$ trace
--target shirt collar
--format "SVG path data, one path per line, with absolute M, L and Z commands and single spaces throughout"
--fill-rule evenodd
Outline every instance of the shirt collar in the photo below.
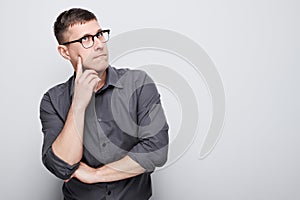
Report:
M 109 86 L 110 85 L 115 86 L 113 87 L 123 88 L 123 86 L 121 82 L 119 80 L 120 78 L 117 72 L 117 70 L 109 65 L 107 69 L 106 70 L 107 74 L 106 75 L 106 81 L 105 85 Z

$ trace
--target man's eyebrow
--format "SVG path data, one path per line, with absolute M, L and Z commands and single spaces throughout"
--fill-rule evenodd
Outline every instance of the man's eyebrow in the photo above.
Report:
M 82 38 L 88 36 L 92 36 L 93 34 L 86 33 L 85 35 L 84 33 L 84 35 L 79 38 Z M 98 29 L 96 33 L 94 34 L 96 34 L 101 31 L 102 31 L 101 27 L 100 29 Z

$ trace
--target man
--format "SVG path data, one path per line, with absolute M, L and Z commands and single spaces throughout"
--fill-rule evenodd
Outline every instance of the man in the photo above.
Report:
M 53 87 L 44 94 L 40 107 L 40 116 L 44 138 L 42 153 L 42 160 L 47 169 L 60 178 L 64 180 L 63 193 L 66 200 L 76 199 L 85 200 L 113 199 L 138 200 L 148 199 L 152 196 L 151 185 L 151 174 L 155 168 L 164 164 L 167 160 L 168 142 L 168 126 L 160 102 L 160 97 L 154 83 L 145 72 L 126 69 L 116 69 L 108 64 L 108 52 L 106 44 L 110 31 L 101 28 L 94 14 L 84 9 L 74 8 L 63 12 L 58 16 L 54 25 L 54 33 L 59 44 L 58 51 L 64 58 L 70 61 L 75 71 L 73 76 L 66 82 Z

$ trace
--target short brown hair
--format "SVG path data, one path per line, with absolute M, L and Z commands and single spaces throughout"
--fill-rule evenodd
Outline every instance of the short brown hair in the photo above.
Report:
M 64 40 L 63 33 L 68 30 L 69 27 L 79 23 L 82 24 L 89 21 L 93 20 L 97 20 L 96 16 L 91 12 L 87 10 L 79 8 L 72 8 L 61 13 L 57 18 L 54 24 L 54 33 L 57 40 L 59 44 L 61 44 L 67 41 L 62 41 Z

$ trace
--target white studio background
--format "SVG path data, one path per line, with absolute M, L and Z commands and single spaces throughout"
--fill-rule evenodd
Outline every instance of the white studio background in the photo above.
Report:
M 204 135 L 198 134 L 194 142 L 185 154 L 173 164 L 153 174 L 153 200 L 199 200 L 242 200 L 265 200 L 300 199 L 300 122 L 299 66 L 300 38 L 300 2 L 295 0 L 226 0 L 197 0 L 173 1 L 169 0 L 133 1 L 58 1 L 2 1 L 0 10 L 1 30 L 0 80 L 1 98 L 1 165 L 0 170 L 1 176 L 0 199 L 53 200 L 62 199 L 61 192 L 62 182 L 49 173 L 41 164 L 42 133 L 39 118 L 39 103 L 44 92 L 55 84 L 65 81 L 72 73 L 71 65 L 59 56 L 56 50 L 57 45 L 52 30 L 54 20 L 61 11 L 71 7 L 83 7 L 95 12 L 100 22 L 101 26 L 112 30 L 112 37 L 127 31 L 143 28 L 158 28 L 172 30 L 185 35 L 200 45 L 213 61 L 223 81 L 226 99 L 226 116 L 222 136 L 211 154 L 203 160 L 199 159 L 200 149 Z M 143 63 L 140 56 L 134 54 L 118 62 L 128 66 Z M 200 104 L 203 108 L 201 119 L 211 115 L 211 111 Z M 173 130 L 179 128 L 174 125 Z

